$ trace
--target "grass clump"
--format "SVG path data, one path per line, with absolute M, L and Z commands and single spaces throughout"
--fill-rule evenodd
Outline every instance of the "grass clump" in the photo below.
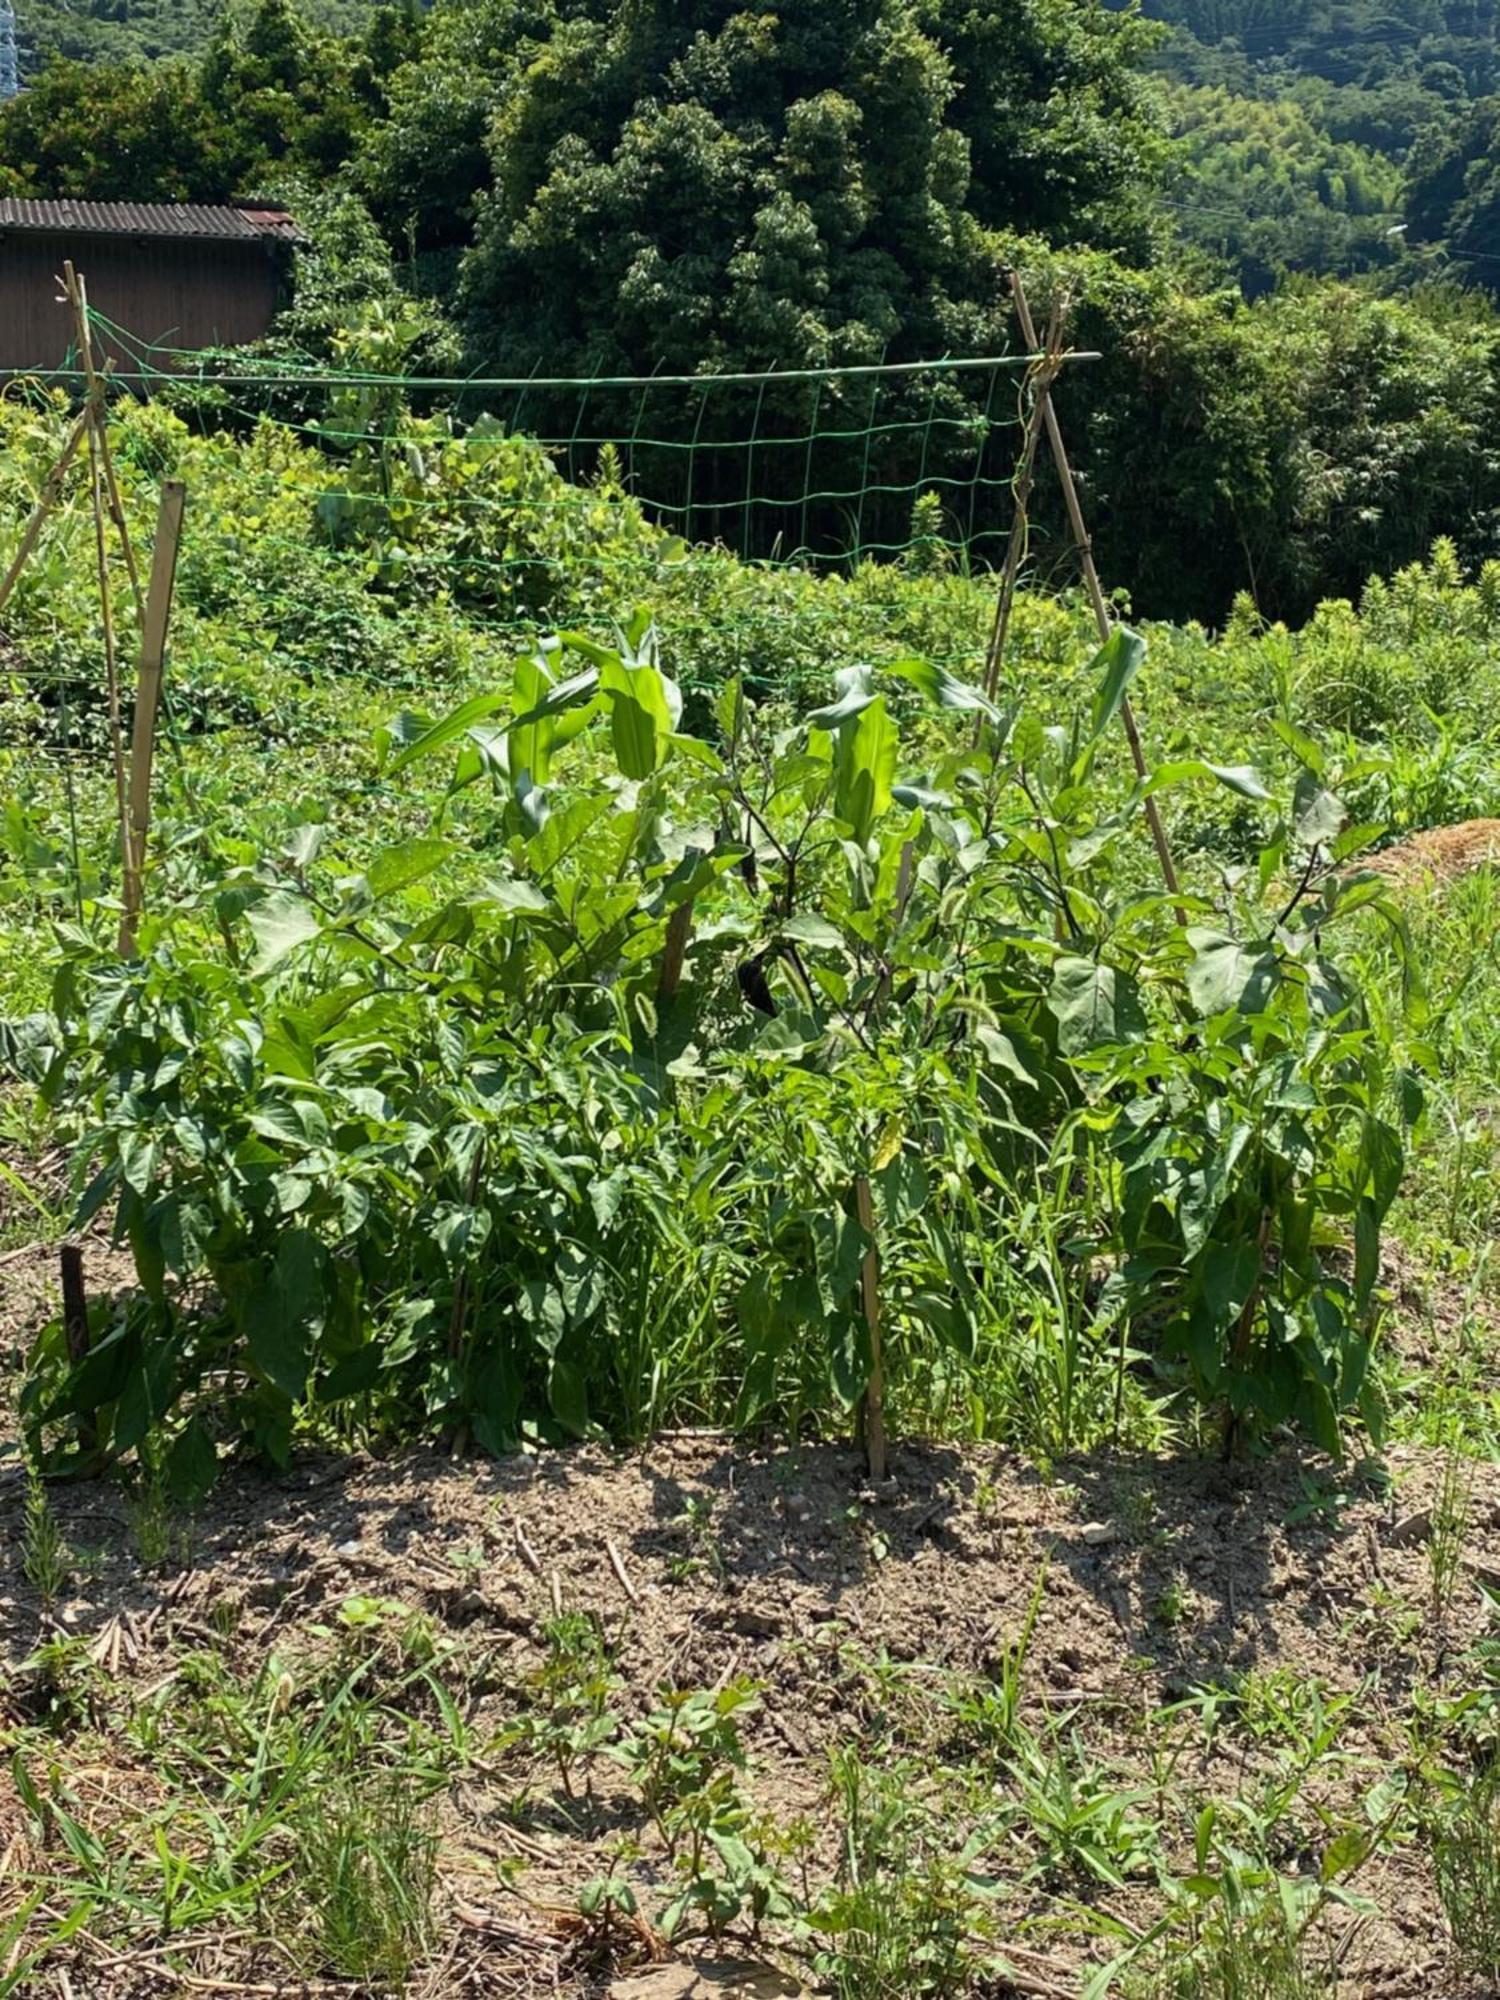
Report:
M 305 1905 L 306 1934 L 320 1969 L 339 1977 L 401 1990 L 432 1942 L 438 1844 L 429 1807 L 409 1776 L 393 1770 L 372 1779 L 350 1774 L 306 1796 L 295 1826 L 296 1861 L 293 1876 Z
M 1466 1972 L 1484 1982 L 1487 1991 L 1500 1981 L 1500 1767 L 1491 1764 L 1472 1781 L 1436 1842 L 1434 1858 L 1438 1892 L 1453 1937 L 1456 1956 Z

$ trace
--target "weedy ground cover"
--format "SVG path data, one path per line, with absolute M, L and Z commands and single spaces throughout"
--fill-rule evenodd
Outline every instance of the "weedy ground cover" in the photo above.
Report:
M 1045 1979 L 1069 1994 L 1479 1994 L 1497 1680 L 1488 1604 L 1472 1573 L 1436 1623 L 1426 1548 L 1404 1531 L 1405 1511 L 1438 1504 L 1440 1469 L 1418 1451 L 1391 1454 L 1401 1493 L 1356 1475 L 1336 1515 L 1304 1506 L 1307 1471 L 1292 1459 L 1234 1478 L 1191 1458 L 1156 1462 L 1147 1517 L 1139 1465 L 1076 1458 L 1050 1481 L 999 1449 L 904 1446 L 890 1490 L 850 1510 L 858 1463 L 849 1447 L 755 1450 L 699 1438 L 620 1458 L 599 1448 L 480 1466 L 431 1452 L 357 1465 L 328 1458 L 280 1485 L 240 1470 L 184 1526 L 183 1565 L 143 1575 L 118 1500 L 100 1483 L 61 1490 L 55 1512 L 74 1573 L 50 1629 L 39 1590 L 21 1582 L 8 1636 L 3 1821 L 15 1898 L 11 1974 L 33 1955 L 75 1988 L 113 1997 L 159 1969 L 256 1985 L 331 1980 L 335 1991 L 437 1993 L 457 1977 L 582 1999 L 645 1975 L 654 1956 L 722 1951 L 775 1964 L 816 1990 L 858 1996 L 983 1993 Z M 717 1561 L 683 1571 L 676 1510 L 683 1495 L 713 1508 Z M 1185 1614 L 1164 1626 L 1155 1610 L 1170 1579 L 1184 1583 Z M 1500 1505 L 1494 1467 L 1474 1468 L 1476 1508 Z M 95 1641 L 113 1620 L 129 1639 L 115 1654 Z M 7 1532 L 24 1503 L 7 1485 L 0 1493 Z
M 119 419 L 126 502 L 142 519 L 164 470 L 193 489 L 148 920 L 137 960 L 115 958 L 109 790 L 88 603 L 64 519 L 7 630 L 1 1226 L 16 1418 L 3 1503 L 16 1566 L 1 1826 L 0 1993 L 82 1966 L 98 1992 L 147 1964 L 203 1976 L 435 1992 L 455 1957 L 592 1991 L 659 1949 L 734 1940 L 847 1997 L 996 1990 L 1244 1994 L 1473 1990 L 1440 1911 L 1483 1947 L 1494 1673 L 1482 1539 L 1496 1500 L 1494 875 L 1406 884 L 1360 866 L 1392 836 L 1496 810 L 1495 572 L 1465 582 L 1448 551 L 1289 634 L 1240 609 L 1225 633 L 1125 629 L 1100 653 L 1069 602 L 1025 597 L 1000 698 L 976 691 L 991 594 L 921 544 L 908 565 L 817 581 L 687 549 L 654 531 L 612 484 L 569 490 L 523 442 L 401 418 L 394 438 L 337 463 L 271 425 L 228 441 L 146 406 Z M 917 1507 L 861 1491 L 850 1463 L 818 1480 L 873 1371 L 865 1273 L 876 1252 L 892 1433 L 963 1444 Z M 560 1448 L 708 1426 L 734 1436 L 760 1500 L 649 1455 L 609 1548 L 608 1477 Z M 467 1495 L 461 1539 L 337 1480 L 287 1523 L 307 1452 L 400 1454 L 415 1438 L 456 1458 L 392 1457 L 393 1478 Z M 68 1345 L 34 1240 L 89 1233 L 93 1321 L 86 1355 Z M 15 516 L 57 441 L 57 414 L 6 404 L 0 502 Z M 1140 820 L 1157 797 L 1185 872 L 1181 898 L 1163 895 Z M 1150 774 L 1137 784 L 1114 726 L 1125 694 L 1141 698 Z M 552 1481 L 545 1518 L 496 1481 L 495 1458 Z

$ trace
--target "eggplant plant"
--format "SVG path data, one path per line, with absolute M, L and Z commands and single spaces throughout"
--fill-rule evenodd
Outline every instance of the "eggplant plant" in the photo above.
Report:
M 202 1489 L 222 1448 L 245 1438 L 283 1459 L 299 1422 L 468 1434 L 489 1450 L 598 1431 L 639 1437 L 670 1415 L 789 1425 L 826 1420 L 859 1401 L 873 1367 L 863 1274 L 876 1243 L 894 1411 L 911 1423 L 998 1370 L 1048 1449 L 1069 1449 L 1099 1425 L 1100 1356 L 1114 1357 L 1114 1420 L 1139 1373 L 1224 1413 L 1234 1443 L 1296 1419 L 1332 1451 L 1349 1412 L 1377 1422 L 1370 1372 L 1381 1223 L 1401 1177 L 1403 1091 L 1332 939 L 1360 911 L 1388 911 L 1376 879 L 1349 872 L 1343 809 L 1309 770 L 1254 870 L 1168 899 L 1154 881 L 1140 817 L 1145 797 L 1208 782 L 1270 810 L 1255 772 L 1178 758 L 1130 785 L 1111 775 L 1112 726 L 1146 649 L 1122 629 L 1093 662 L 1091 707 L 1064 723 L 1007 707 L 920 659 L 841 671 L 827 703 L 801 719 L 757 708 L 737 681 L 720 691 L 712 740 L 692 734 L 644 613 L 607 646 L 564 632 L 519 661 L 510 685 L 437 717 L 398 715 L 374 746 L 387 797 L 444 773 L 425 825 L 343 871 L 308 832 L 284 853 L 213 871 L 124 965 L 67 931 L 51 1011 L 7 1032 L 73 1142 L 84 1176 L 80 1221 L 110 1208 L 140 1280 L 81 1357 L 50 1327 L 31 1356 L 24 1412 L 35 1450 L 54 1466 L 161 1448 L 180 1492 Z M 1000 1423 L 974 1390 L 968 1420 Z

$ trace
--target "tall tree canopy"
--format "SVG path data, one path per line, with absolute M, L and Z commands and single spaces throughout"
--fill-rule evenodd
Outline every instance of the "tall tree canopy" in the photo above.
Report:
M 564 0 L 545 13 L 510 5 L 515 49 L 485 134 L 489 182 L 477 195 L 476 240 L 465 262 L 461 301 L 475 353 L 507 367 L 701 366 L 708 362 L 841 362 L 967 346 L 993 338 L 997 262 L 987 232 L 1010 227 L 1143 254 L 1151 241 L 1150 197 L 1162 142 L 1137 61 L 1145 29 L 1088 0 L 789 0 L 776 12 L 739 10 L 728 0 Z

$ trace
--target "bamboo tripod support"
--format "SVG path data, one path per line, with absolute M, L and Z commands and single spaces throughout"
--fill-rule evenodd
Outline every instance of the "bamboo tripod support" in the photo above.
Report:
M 1115 628 L 1094 559 L 1092 544 L 1048 381 L 1036 400 L 1062 491 L 1079 564 L 1091 602 L 1101 643 L 1107 643 Z M 1145 814 L 1167 890 L 1175 902 L 1178 921 L 1186 925 L 1188 918 L 1171 848 L 1156 799 L 1145 799 Z M 1144 782 L 1149 773 L 1134 709 L 1127 695 L 1121 705 L 1121 718 L 1137 777 Z M 1021 276 L 1012 272 L 1011 288 L 1022 335 L 1030 351 L 1036 352 L 1036 329 Z M 994 665 L 998 679 L 999 660 Z
M 161 493 L 150 580 L 141 634 L 129 775 L 129 822 L 124 875 L 124 903 L 119 936 L 120 955 L 133 957 L 144 900 L 144 871 L 151 816 L 151 792 L 158 718 L 186 492 L 182 481 L 165 481 Z
M 84 403 L 45 479 L 14 554 L 0 581 L 0 612 L 12 596 L 49 520 L 61 501 L 68 472 L 82 447 L 87 446 L 96 576 L 99 588 L 108 716 L 122 868 L 122 911 L 118 943 L 122 957 L 133 954 L 144 903 L 144 870 L 151 813 L 151 788 L 156 732 L 185 493 L 182 482 L 166 481 L 161 496 L 149 596 L 143 592 L 105 423 L 108 368 L 99 369 L 93 347 L 85 282 L 69 261 L 63 265 L 62 289 L 73 315 L 75 340 L 85 381 Z M 135 607 L 140 644 L 131 747 L 127 763 L 114 601 L 111 590 L 107 523 L 114 527 Z
M 1044 357 L 1034 368 L 1030 382 L 1034 400 L 1026 422 L 1022 455 L 1014 486 L 1015 509 L 987 656 L 984 683 L 985 695 L 992 701 L 997 691 L 1021 569 L 1029 539 L 1029 507 L 1042 431 L 1050 404 L 1051 390 L 1063 363 L 1062 331 L 1066 308 L 1061 299 L 1053 306 Z M 1011 280 L 1013 295 L 1020 281 L 1013 272 Z

